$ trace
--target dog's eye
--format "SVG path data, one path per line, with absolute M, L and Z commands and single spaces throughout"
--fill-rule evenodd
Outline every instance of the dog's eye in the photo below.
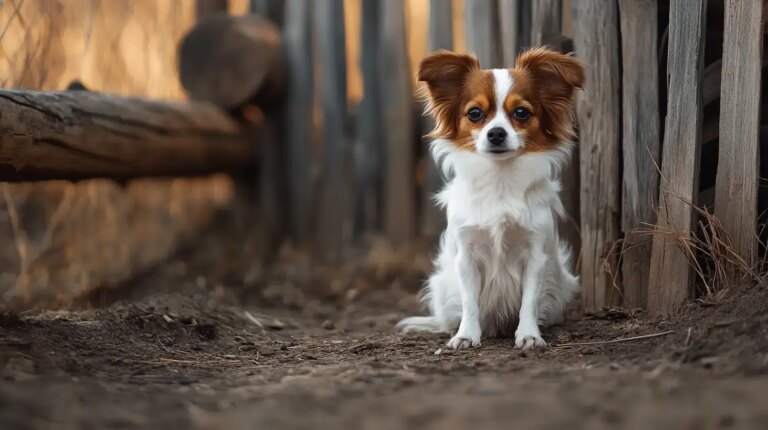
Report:
M 469 109 L 467 113 L 467 117 L 471 122 L 475 123 L 481 121 L 484 117 L 484 113 L 480 108 L 474 107 L 470 109 Z
M 528 109 L 521 107 L 520 107 L 513 110 L 512 115 L 514 119 L 522 121 L 529 119 L 532 114 Z

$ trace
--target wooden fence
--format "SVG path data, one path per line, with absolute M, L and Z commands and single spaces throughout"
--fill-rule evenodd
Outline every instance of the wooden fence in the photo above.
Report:
M 612 305 L 647 307 L 654 313 L 669 313 L 693 294 L 695 249 L 695 236 L 700 228 L 699 207 L 715 211 L 722 223 L 724 238 L 749 266 L 756 262 L 757 232 L 763 10 L 761 1 L 722 1 L 590 0 L 465 0 L 457 10 L 454 2 L 431 0 L 428 31 L 430 50 L 454 48 L 454 14 L 463 15 L 466 49 L 476 54 L 484 67 L 512 66 L 516 55 L 524 48 L 543 44 L 579 56 L 588 64 L 587 87 L 577 99 L 579 149 L 573 164 L 564 174 L 565 191 L 563 197 L 573 222 L 564 224 L 565 235 L 579 247 L 584 307 L 590 311 Z M 285 32 L 314 31 L 315 49 L 308 45 L 309 34 L 286 41 L 287 53 L 304 53 L 287 64 L 296 86 L 309 89 L 318 81 L 320 100 L 313 100 L 308 90 L 288 108 L 301 110 L 317 101 L 322 113 L 319 123 L 305 111 L 302 123 L 290 115 L 285 130 L 301 138 L 290 142 L 292 152 L 285 169 L 290 216 L 297 222 L 285 233 L 294 240 L 311 242 L 314 230 L 320 256 L 337 263 L 360 237 L 369 232 L 381 232 L 395 244 L 439 234 L 443 216 L 429 200 L 442 181 L 417 137 L 429 128 L 429 119 L 422 118 L 412 96 L 414 82 L 405 47 L 404 1 L 362 0 L 361 53 L 359 60 L 365 85 L 362 103 L 350 106 L 337 92 L 344 92 L 343 1 L 287 0 Z M 303 149 L 308 147 L 308 136 L 320 136 L 317 183 L 307 176 Z M 321 80 L 306 72 L 308 63 L 318 65 Z M 307 30 L 307 16 L 314 16 L 314 30 Z M 307 184 L 321 192 L 307 194 Z M 726 114 L 720 116 L 720 93 Z M 298 151 L 303 161 L 290 160 Z M 290 181 L 297 174 L 302 181 Z
M 351 34 L 345 27 L 345 0 L 251 0 L 251 12 L 272 20 L 282 48 L 276 56 L 270 24 L 248 17 L 224 17 L 225 0 L 198 0 L 199 27 L 187 37 L 180 59 L 182 81 L 194 99 L 216 103 L 222 111 L 208 112 L 197 101 L 181 107 L 95 95 L 56 95 L 4 92 L 0 98 L 19 114 L 0 118 L 0 125 L 14 130 L 31 116 L 41 128 L 75 124 L 61 140 L 22 131 L 1 136 L 0 180 L 121 176 L 104 170 L 74 171 L 81 158 L 96 166 L 123 160 L 121 151 L 137 151 L 156 161 L 151 169 L 138 169 L 143 160 L 131 158 L 122 176 L 165 173 L 174 174 L 240 169 L 251 164 L 258 144 L 259 197 L 266 240 L 274 247 L 287 240 L 313 251 L 321 261 L 339 264 L 370 234 L 382 234 L 398 246 L 422 238 L 434 239 L 443 226 L 443 216 L 429 198 L 441 185 L 441 177 L 426 153 L 422 138 L 430 120 L 421 116 L 407 50 L 405 0 L 360 0 L 360 34 Z M 740 258 L 742 268 L 756 265 L 758 257 L 758 212 L 767 205 L 760 192 L 761 123 L 764 3 L 757 0 L 571 0 L 431 0 L 427 32 L 430 50 L 454 48 L 456 15 L 462 16 L 467 50 L 476 53 L 484 67 L 510 67 L 521 49 L 542 44 L 580 56 L 587 65 L 587 88 L 577 97 L 578 150 L 563 177 L 565 203 L 571 219 L 563 225 L 564 235 L 578 248 L 585 310 L 614 305 L 648 308 L 652 313 L 670 313 L 692 295 L 696 273 L 706 276 L 706 263 L 690 264 L 704 254 L 695 241 L 710 209 L 719 217 L 719 240 Z M 358 62 L 363 78 L 363 98 L 358 104 L 348 99 L 348 61 Z M 197 149 L 176 160 L 171 154 L 181 135 Z M 347 58 L 347 38 L 359 36 L 360 58 Z M 45 157 L 64 150 L 75 160 L 63 165 Z M 153 138 L 131 149 L 123 139 L 141 140 L 142 126 Z M 731 265 L 726 279 L 737 282 L 744 273 Z M 155 112 L 168 111 L 167 120 L 155 125 Z M 116 108 L 121 118 L 106 118 L 101 112 Z M 104 146 L 85 138 L 95 129 Z M 150 120 L 129 106 L 142 104 Z

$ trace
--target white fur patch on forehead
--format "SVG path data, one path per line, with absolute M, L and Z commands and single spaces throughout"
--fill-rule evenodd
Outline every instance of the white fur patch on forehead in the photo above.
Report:
M 494 81 L 494 87 L 497 107 L 503 110 L 504 102 L 512 87 L 513 81 L 509 70 L 505 69 L 492 69 L 492 73 Z

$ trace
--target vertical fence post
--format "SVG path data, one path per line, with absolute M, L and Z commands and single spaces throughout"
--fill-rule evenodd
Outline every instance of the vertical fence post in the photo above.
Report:
M 623 78 L 622 82 L 623 150 L 622 206 L 622 228 L 624 235 L 622 250 L 622 280 L 625 304 L 629 307 L 645 307 L 646 303 L 651 253 L 651 244 L 640 230 L 656 222 L 655 205 L 658 200 L 660 141 L 660 121 L 659 117 L 657 51 L 657 0 L 619 0 L 622 41 Z
M 540 46 L 546 44 L 551 44 L 554 37 L 561 35 L 562 23 L 562 0 L 537 0 L 532 2 L 531 19 L 531 41 L 533 46 Z
M 496 0 L 465 0 L 465 32 L 468 52 L 476 54 L 483 68 L 493 68 L 502 66 L 500 39 L 499 33 L 498 6 Z
M 389 0 L 381 2 L 382 12 L 381 57 L 380 70 L 384 79 L 380 80 L 384 119 L 386 155 L 385 186 L 385 229 L 388 236 L 395 244 L 401 243 L 413 238 L 415 231 L 415 187 L 413 158 L 414 114 L 412 87 L 412 79 L 408 61 L 405 27 L 404 4 L 403 0 Z
M 580 0 L 572 2 L 574 21 L 574 45 L 576 52 L 586 63 L 586 90 L 578 94 L 577 109 L 580 138 L 581 190 L 581 272 L 584 306 L 586 310 L 595 310 L 617 301 L 619 297 L 614 288 L 616 272 L 614 251 L 619 237 L 620 189 L 619 169 L 620 155 L 620 98 L 618 13 L 616 0 Z
M 520 0 L 499 0 L 499 15 L 502 45 L 502 54 L 503 66 L 510 68 L 514 66 L 516 58 L 520 51 L 520 11 L 521 7 Z
M 379 64 L 380 59 L 381 5 L 380 0 L 362 0 L 360 65 L 363 81 L 363 98 L 360 104 L 357 125 L 357 138 L 355 142 L 356 195 L 355 222 L 356 235 L 381 227 L 382 195 L 382 161 L 385 157 L 381 111 L 380 79 Z
M 285 144 L 287 172 L 284 176 L 287 182 L 290 223 L 291 234 L 298 243 L 306 244 L 309 239 L 310 223 L 314 218 L 311 214 L 312 194 L 313 187 L 310 171 L 311 140 L 313 136 L 314 79 L 312 0 L 286 0 L 285 7 L 284 48 L 287 72 L 286 95 L 282 128 Z
M 695 213 L 693 205 L 697 204 L 700 144 L 702 117 L 702 97 L 701 84 L 704 50 L 706 0 L 676 0 L 670 3 L 668 66 L 668 103 L 662 152 L 662 168 L 657 226 L 657 231 L 653 238 L 648 299 L 648 309 L 651 314 L 664 314 L 672 312 L 689 297 L 693 276 L 689 261 L 679 242 L 689 240 L 695 227 Z
M 318 237 L 316 247 L 319 256 L 327 263 L 340 263 L 349 232 L 351 189 L 348 173 L 350 155 L 347 132 L 348 109 L 347 104 L 347 79 L 346 70 L 344 4 L 344 0 L 324 0 L 314 2 L 316 25 L 316 39 L 318 50 L 320 74 L 320 89 L 322 110 L 322 187 L 319 208 Z
M 425 159 L 426 170 L 422 206 L 421 232 L 424 236 L 432 238 L 437 237 L 445 227 L 445 217 L 434 201 L 434 196 L 442 184 L 442 175 L 431 154 L 426 154 Z M 453 50 L 453 23 L 452 2 L 443 0 L 430 0 L 429 29 L 429 51 L 446 50 Z M 425 135 L 434 127 L 434 122 L 431 118 L 425 122 Z
M 761 75 L 761 68 L 763 49 L 763 32 L 764 2 L 759 0 L 726 0 L 721 90 L 719 156 L 715 200 L 715 213 L 726 231 L 731 237 L 734 250 L 750 265 L 755 264 L 757 237 L 757 196 L 759 169 L 759 146 Z M 729 273 L 732 281 L 738 281 L 738 273 Z

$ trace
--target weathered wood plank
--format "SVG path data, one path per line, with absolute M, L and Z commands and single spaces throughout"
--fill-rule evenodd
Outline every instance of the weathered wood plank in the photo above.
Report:
M 0 136 L 0 181 L 42 180 L 49 179 L 80 179 L 102 177 L 124 179 L 145 176 L 176 176 L 206 174 L 219 171 L 238 170 L 252 166 L 257 156 L 254 142 L 234 120 L 211 105 L 199 103 L 176 103 L 127 98 L 84 91 L 62 92 L 43 92 L 12 90 L 0 90 L 0 129 L 5 130 Z
M 750 265 L 756 261 L 757 227 L 757 195 L 759 175 L 759 133 L 761 81 L 761 67 L 763 51 L 763 26 L 764 2 L 760 0 L 726 0 L 721 93 L 719 156 L 716 185 L 715 212 L 725 230 L 731 237 L 734 250 Z M 736 282 L 738 273 L 730 274 Z
M 554 35 L 560 35 L 562 32 L 562 0 L 537 0 L 532 2 L 531 17 L 531 41 L 533 46 L 539 46 L 550 43 Z
M 385 230 L 389 239 L 396 243 L 401 243 L 412 238 L 415 232 L 415 188 L 413 156 L 414 134 L 413 121 L 414 115 L 411 78 L 407 52 L 403 0 L 390 0 L 382 3 L 382 7 L 381 72 L 387 78 L 380 81 L 383 106 L 387 166 L 385 173 Z
M 588 310 L 594 310 L 617 301 L 618 295 L 614 290 L 613 277 L 616 273 L 615 252 L 616 243 L 619 238 L 620 188 L 619 170 L 620 160 L 620 82 L 619 67 L 620 55 L 618 38 L 619 26 L 617 5 L 615 1 L 593 0 L 581 0 L 573 3 L 574 31 L 574 47 L 577 55 L 586 62 L 586 90 L 579 94 L 577 102 L 577 117 L 579 122 L 581 173 L 581 273 L 584 307 Z
M 360 33 L 361 41 L 360 64 L 363 80 L 363 98 L 359 106 L 354 158 L 356 175 L 355 222 L 355 237 L 359 236 L 365 232 L 380 229 L 383 207 L 382 201 L 383 161 L 385 157 L 380 88 L 380 45 L 381 9 L 379 0 L 363 0 L 362 5 Z
M 319 216 L 317 248 L 320 258 L 329 263 L 339 263 L 351 232 L 349 227 L 351 220 L 351 187 L 349 178 L 350 144 L 346 133 L 348 114 L 344 11 L 344 0 L 326 0 L 314 3 L 317 30 L 315 35 L 318 51 L 320 75 L 320 91 L 323 117 L 322 124 L 322 185 Z
M 425 237 L 435 238 L 440 234 L 445 225 L 445 216 L 443 212 L 436 204 L 434 200 L 435 193 L 439 191 L 443 183 L 442 176 L 431 154 L 427 153 L 425 157 L 426 169 L 424 188 L 422 199 L 421 232 Z M 453 21 L 452 4 L 443 0 L 431 0 L 430 4 L 429 33 L 429 47 L 431 51 L 443 50 L 453 50 Z M 425 129 L 424 134 L 428 133 L 434 126 L 434 120 L 430 118 L 424 121 Z
M 516 58 L 520 51 L 520 18 L 521 4 L 520 0 L 499 0 L 499 18 L 502 46 L 502 58 L 504 67 L 513 67 L 515 63 Z
M 310 165 L 311 143 L 314 136 L 313 111 L 315 104 L 314 73 L 307 72 L 314 69 L 312 0 L 286 0 L 284 40 L 283 48 L 286 62 L 287 76 L 286 94 L 282 127 L 285 147 L 287 172 L 284 176 L 287 182 L 288 197 L 289 229 L 292 236 L 300 243 L 304 243 L 311 239 L 310 233 L 312 217 L 313 191 Z
M 465 0 L 465 30 L 467 50 L 477 56 L 483 68 L 493 68 L 502 66 L 502 54 L 500 41 L 498 6 L 496 0 Z
M 660 150 L 660 121 L 659 117 L 657 53 L 657 0 L 619 0 L 620 21 L 621 25 L 623 73 L 622 82 L 623 153 L 622 202 L 621 226 L 624 236 L 621 261 L 624 304 L 629 307 L 646 307 L 651 251 L 651 244 L 646 234 L 642 234 L 640 230 L 646 230 L 648 225 L 653 225 L 656 219 L 655 208 L 658 197 Z
M 650 314 L 665 314 L 673 312 L 689 297 L 693 278 L 691 267 L 684 251 L 678 241 L 688 239 L 695 228 L 695 212 L 691 205 L 697 203 L 700 144 L 702 119 L 702 93 L 701 82 L 703 67 L 706 1 L 700 0 L 677 0 L 670 3 L 669 44 L 667 74 L 668 78 L 668 103 L 662 152 L 662 169 L 657 226 L 653 239 L 647 304 Z

